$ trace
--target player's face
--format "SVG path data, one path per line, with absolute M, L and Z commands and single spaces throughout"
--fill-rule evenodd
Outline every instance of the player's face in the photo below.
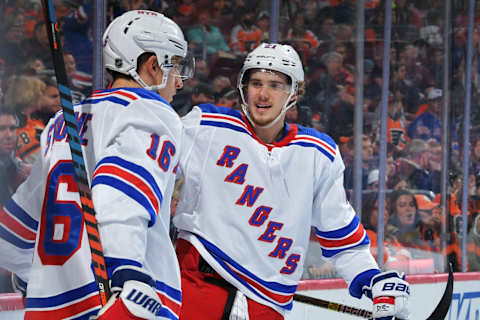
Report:
M 16 142 L 16 134 L 17 126 L 16 119 L 11 115 L 0 115 L 0 156 L 4 156 L 9 154 L 15 150 Z
M 254 71 L 249 78 L 247 85 L 247 99 L 250 116 L 253 122 L 258 125 L 266 125 L 273 121 L 281 113 L 282 109 L 285 104 L 290 92 L 290 86 L 287 81 L 287 76 L 275 71 Z M 281 122 L 283 124 L 283 118 Z
M 166 101 L 170 103 L 175 95 L 177 91 L 183 87 L 183 82 L 181 78 L 177 68 L 175 67 L 174 67 L 170 69 L 168 76 L 167 82 L 164 88 L 160 89 L 159 93 Z M 157 77 L 157 84 L 160 84 L 162 81 L 162 74 L 160 71 Z
M 396 211 L 398 218 L 399 222 L 404 226 L 412 226 L 415 222 L 416 208 L 414 202 L 413 197 L 409 195 L 402 195 L 397 198 L 396 204 Z

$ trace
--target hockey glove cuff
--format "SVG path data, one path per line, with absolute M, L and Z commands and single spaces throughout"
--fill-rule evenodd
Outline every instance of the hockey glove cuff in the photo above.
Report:
M 363 287 L 364 294 L 372 298 L 373 302 L 373 319 L 389 319 L 393 316 L 403 319 L 409 319 L 410 313 L 409 301 L 408 300 L 410 292 L 409 284 L 405 281 L 405 277 L 400 275 L 395 271 L 388 271 L 375 275 L 371 280 L 370 287 Z
M 143 269 L 131 266 L 127 267 L 121 267 L 117 268 L 112 276 L 112 291 L 114 293 L 105 306 L 99 311 L 98 319 L 103 320 L 154 319 L 163 306 L 153 285 L 154 281 Z

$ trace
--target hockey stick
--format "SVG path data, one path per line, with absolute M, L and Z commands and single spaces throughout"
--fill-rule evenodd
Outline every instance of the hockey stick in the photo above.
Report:
M 342 313 L 354 315 L 372 320 L 372 312 L 362 309 L 360 309 L 329 301 L 317 298 L 315 298 L 303 295 L 295 294 L 293 299 L 296 301 L 315 306 Z M 443 320 L 446 316 L 449 310 L 452 299 L 453 289 L 453 283 L 454 279 L 453 274 L 453 269 L 451 263 L 449 263 L 449 269 L 448 278 L 445 290 L 439 302 L 434 310 L 426 320 Z M 396 318 L 396 320 L 400 320 L 402 319 Z
M 108 283 L 108 276 L 96 219 L 84 161 L 76 119 L 72 102 L 72 98 L 64 63 L 62 48 L 58 35 L 59 27 L 56 20 L 55 11 L 52 0 L 42 0 L 44 14 L 47 29 L 58 88 L 60 95 L 64 119 L 67 131 L 67 137 L 72 157 L 72 161 L 74 166 L 75 178 L 78 185 L 78 189 L 89 242 L 95 278 L 99 289 L 100 301 L 103 307 L 110 296 L 110 291 Z

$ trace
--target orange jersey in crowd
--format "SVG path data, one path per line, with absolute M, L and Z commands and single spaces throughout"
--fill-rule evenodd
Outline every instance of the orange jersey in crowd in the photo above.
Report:
M 236 51 L 244 52 L 245 53 L 250 51 L 257 47 L 261 43 L 262 33 L 261 29 L 254 27 L 250 30 L 245 30 L 240 26 L 236 26 L 232 31 L 231 47 Z
M 45 126 L 41 120 L 28 118 L 25 126 L 17 129 L 17 148 L 16 155 L 23 160 L 28 163 L 33 163 L 36 157 L 37 153 L 40 149 L 40 136 Z
M 387 122 L 387 142 L 388 142 L 394 145 L 399 149 L 402 150 L 406 147 L 406 143 L 408 142 L 408 138 L 404 123 L 402 119 L 394 120 L 388 117 Z

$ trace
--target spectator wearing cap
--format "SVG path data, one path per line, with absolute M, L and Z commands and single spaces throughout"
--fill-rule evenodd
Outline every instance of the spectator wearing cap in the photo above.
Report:
M 371 190 L 377 190 L 379 185 L 379 170 L 377 169 L 372 169 L 368 174 L 367 184 L 368 186 L 367 188 Z
M 432 138 L 440 142 L 441 140 L 441 111 L 443 99 L 443 93 L 441 89 L 434 88 L 429 91 L 427 95 L 428 105 L 428 109 L 413 120 L 413 122 L 409 125 L 408 130 L 408 136 L 413 139 L 421 139 L 426 141 Z

